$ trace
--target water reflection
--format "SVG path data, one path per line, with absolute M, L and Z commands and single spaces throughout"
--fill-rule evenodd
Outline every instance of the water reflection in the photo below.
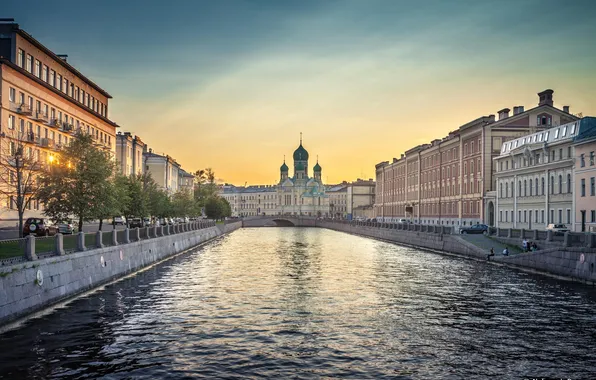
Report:
M 297 228 L 244 229 L 78 300 L 65 307 L 0 336 L 0 377 L 9 379 L 32 378 L 115 378 L 254 377 L 297 378 L 484 378 L 491 376 L 514 378 L 529 375 L 593 378 L 596 362 L 590 349 L 596 342 L 594 307 L 596 303 L 595 289 L 476 262 L 416 250 L 321 229 Z

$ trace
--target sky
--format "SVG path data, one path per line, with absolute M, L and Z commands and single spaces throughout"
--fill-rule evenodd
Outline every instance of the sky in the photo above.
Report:
M 277 183 L 284 154 L 292 172 L 292 154 L 299 144 L 300 132 L 310 156 L 310 172 L 318 156 L 325 184 L 374 177 L 374 164 L 396 157 L 413 146 L 443 137 L 466 122 L 516 105 L 537 106 L 537 93 L 548 88 L 554 89 L 555 106 L 571 105 L 571 113 L 596 114 L 596 1 L 522 0 L 511 1 L 377 0 L 219 0 L 215 1 L 149 0 L 135 1 L 3 0 L 0 17 L 12 17 L 25 30 L 57 54 L 67 54 L 70 63 L 112 95 L 108 116 L 122 128 L 137 135 L 156 152 L 172 155 L 188 172 L 211 166 L 220 180 L 238 185 Z

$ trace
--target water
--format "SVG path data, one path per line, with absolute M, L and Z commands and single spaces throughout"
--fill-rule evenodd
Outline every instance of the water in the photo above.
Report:
M 9 379 L 36 378 L 209 378 L 270 377 L 280 379 L 300 378 L 407 379 L 466 378 L 546 376 L 596 379 L 596 313 L 596 293 L 593 288 L 549 279 L 483 263 L 434 254 L 322 229 L 294 228 L 244 229 L 73 302 L 45 316 L 28 321 L 23 327 L 0 335 L 0 377 Z

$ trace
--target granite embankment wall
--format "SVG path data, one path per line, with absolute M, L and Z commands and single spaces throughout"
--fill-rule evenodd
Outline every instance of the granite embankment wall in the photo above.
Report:
M 370 237 L 406 245 L 447 252 L 477 258 L 486 259 L 486 252 L 472 244 L 467 242 L 456 235 L 417 231 L 398 230 L 391 228 L 384 228 L 369 226 L 363 226 L 339 222 L 317 221 L 317 226 L 343 232 Z
M 4 267 L 0 272 L 0 325 L 34 312 L 68 298 L 119 278 L 224 234 L 242 227 L 241 221 L 230 224 L 217 226 L 120 245 L 78 252 L 62 256 L 55 256 Z
M 504 256 L 498 254 L 491 258 L 492 262 L 507 266 L 546 274 L 559 276 L 576 281 L 596 285 L 596 249 L 590 248 L 564 247 L 555 247 L 533 252 Z M 376 227 L 355 225 L 348 223 L 342 223 L 322 221 L 317 222 L 317 226 L 343 232 L 375 238 L 400 244 L 450 253 L 480 259 L 486 260 L 487 252 L 464 240 L 457 235 L 447 235 L 425 232 L 419 232 Z

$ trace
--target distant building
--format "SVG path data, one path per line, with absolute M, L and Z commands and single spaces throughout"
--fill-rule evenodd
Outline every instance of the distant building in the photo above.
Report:
M 493 115 L 480 117 L 461 126 L 442 139 L 437 139 L 428 144 L 419 145 L 408 150 L 398 158 L 376 164 L 376 180 L 375 215 L 378 220 L 391 221 L 406 218 L 418 223 L 445 225 L 467 225 L 483 222 L 490 225 L 495 225 L 495 186 L 493 158 L 500 156 L 500 150 L 505 142 L 533 133 L 578 120 L 576 116 L 569 113 L 569 107 L 557 108 L 553 107 L 553 90 L 546 90 L 538 94 L 539 102 L 536 107 L 525 111 L 523 106 L 513 106 L 513 116 L 507 107 L 498 111 L 498 119 Z
M 115 156 L 118 167 L 121 173 L 128 176 L 133 175 L 143 174 L 144 170 L 143 161 L 143 153 L 146 146 L 138 136 L 133 136 L 130 132 L 118 133 L 116 136 L 116 156 Z
M 221 187 L 219 193 L 230 203 L 233 216 L 284 215 L 329 216 L 329 197 L 322 182 L 322 169 L 318 162 L 313 166 L 313 177 L 308 177 L 308 163 L 309 155 L 300 140 L 300 145 L 293 154 L 294 164 L 294 172 L 292 177 L 289 176 L 289 168 L 284 161 L 280 169 L 280 179 L 277 185 L 259 185 L 244 187 L 238 187 L 227 184 Z
M 179 189 L 179 173 L 181 166 L 173 158 L 168 155 L 163 155 L 155 153 L 145 145 L 145 151 L 143 155 L 145 173 L 150 174 L 160 188 L 165 191 L 170 195 L 176 193 Z
M 348 211 L 348 186 L 347 182 L 337 185 L 327 186 L 326 193 L 329 198 L 329 215 L 333 218 L 339 218 L 343 219 L 347 217 Z
M 348 219 L 363 218 L 374 218 L 375 183 L 372 179 L 366 180 L 358 179 L 357 181 L 351 182 L 343 182 L 337 185 L 327 186 L 326 192 L 329 197 L 330 215 L 335 218 L 344 218 Z
M 178 175 L 179 183 L 178 187 L 180 191 L 190 192 L 188 193 L 193 194 L 194 194 L 194 180 L 195 176 L 193 174 L 189 173 L 184 170 L 180 168 L 179 171 Z
M 581 119 L 582 126 L 573 142 L 574 152 L 575 171 L 574 176 L 574 192 L 575 214 L 573 228 L 574 231 L 587 231 L 596 232 L 596 124 L 596 118 L 586 118 Z

